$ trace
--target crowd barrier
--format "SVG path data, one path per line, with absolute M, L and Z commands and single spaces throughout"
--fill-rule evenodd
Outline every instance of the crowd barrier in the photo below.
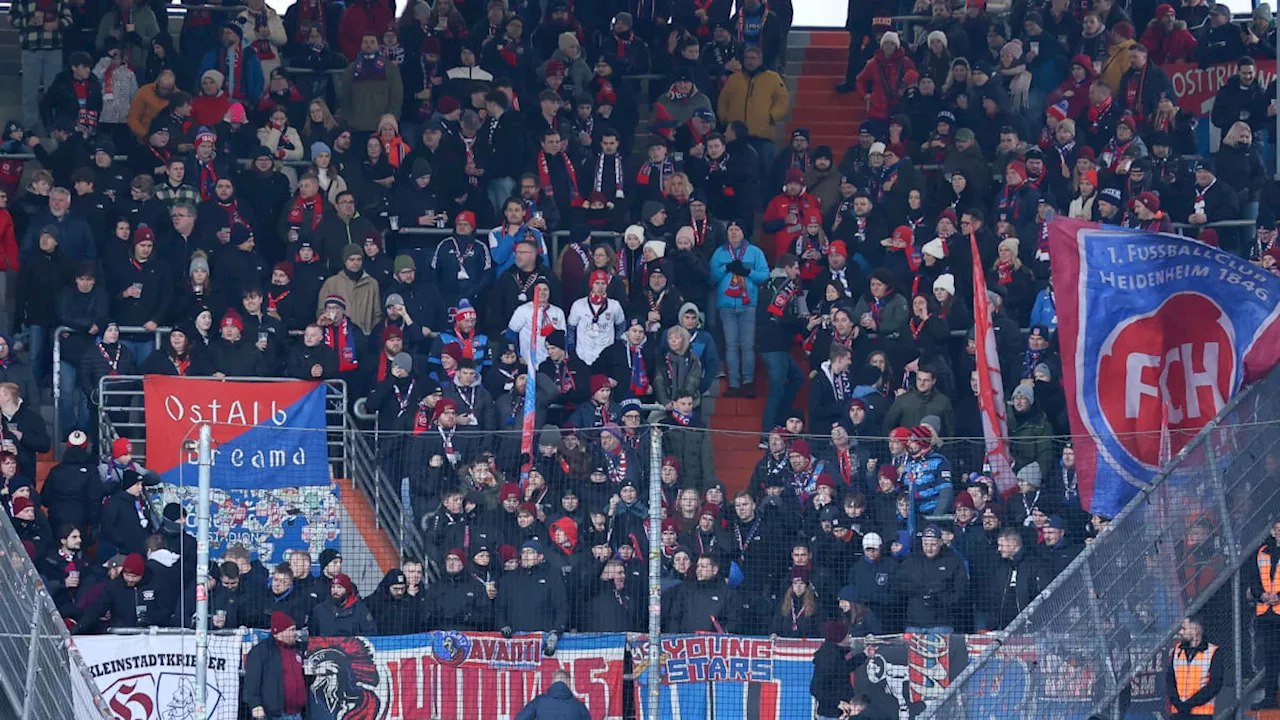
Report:
M 498 720 L 511 717 L 551 685 L 556 670 L 570 673 L 570 688 L 587 707 L 592 720 L 618 720 L 649 717 L 648 683 L 659 681 L 659 718 L 731 717 L 752 720 L 812 720 L 816 707 L 810 692 L 815 654 L 822 640 L 706 634 L 660 636 L 661 665 L 648 665 L 649 637 L 641 634 L 567 634 L 560 637 L 554 655 L 547 655 L 544 636 L 438 631 L 412 635 L 305 639 L 304 670 L 310 688 L 310 718 L 338 718 L 358 707 L 380 720 Z M 853 674 L 855 691 L 869 699 L 868 717 L 916 718 L 931 707 L 968 665 L 992 644 L 990 635 L 899 634 L 855 638 L 846 651 L 862 655 L 869 646 L 875 651 Z M 1097 678 L 1070 671 L 1091 645 L 1082 639 L 1061 638 L 1009 647 L 999 667 L 988 670 L 982 689 L 997 694 L 1003 717 L 1086 718 Z M 182 680 L 193 683 L 194 635 L 142 631 L 126 635 L 80 636 L 74 641 L 109 705 L 147 695 L 159 707 L 171 707 Z M 234 720 L 243 698 L 244 657 L 268 635 L 262 631 L 242 629 L 210 635 L 209 711 L 211 720 Z M 1135 682 L 1128 718 L 1158 718 L 1162 709 L 1165 686 L 1163 670 L 1153 665 Z M 1037 667 L 1054 669 L 1054 673 L 1032 672 Z

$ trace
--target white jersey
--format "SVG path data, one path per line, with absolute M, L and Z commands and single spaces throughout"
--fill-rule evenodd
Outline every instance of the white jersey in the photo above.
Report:
M 529 301 L 519 306 L 513 313 L 509 323 L 508 329 L 518 334 L 519 338 L 521 357 L 529 359 L 532 345 L 533 302 Z M 540 323 L 549 322 L 554 329 L 565 330 L 566 326 L 565 316 L 561 309 L 553 305 L 548 305 L 545 312 L 540 319 Z M 537 358 L 539 362 L 546 357 L 545 334 L 541 334 L 537 339 Z
M 616 339 L 623 330 L 625 320 L 622 306 L 615 300 L 607 297 L 603 309 L 598 314 L 590 305 L 588 298 L 584 297 L 579 299 L 572 305 L 568 320 L 568 326 L 574 329 L 576 334 L 575 352 L 582 362 L 591 366 L 599 357 Z

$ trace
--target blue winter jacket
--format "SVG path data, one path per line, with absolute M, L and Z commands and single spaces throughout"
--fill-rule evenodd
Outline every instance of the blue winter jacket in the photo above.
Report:
M 749 271 L 747 286 L 749 302 L 744 306 L 739 298 L 725 295 L 733 276 L 726 267 L 733 259 L 727 244 L 718 248 L 711 257 L 711 279 L 717 288 L 716 307 L 727 309 L 755 307 L 758 301 L 758 287 L 769 278 L 769 264 L 763 252 L 744 238 L 743 242 L 746 247 L 741 259 Z

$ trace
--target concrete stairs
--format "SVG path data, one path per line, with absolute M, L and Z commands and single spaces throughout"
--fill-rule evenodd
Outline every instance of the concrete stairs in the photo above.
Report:
M 710 418 L 717 476 L 726 485 L 726 493 L 729 498 L 739 490 L 747 489 L 754 468 L 764 451 L 757 446 L 762 439 L 761 422 L 764 413 L 768 388 L 767 372 L 763 363 L 756 363 L 755 378 L 756 398 L 727 398 L 721 395 Z M 795 397 L 788 399 L 791 408 L 807 409 L 807 382 Z M 804 371 L 808 369 L 807 359 L 798 348 L 793 355 Z M 724 389 L 729 387 L 725 379 Z
M 786 82 L 791 95 L 791 117 L 786 126 L 786 136 L 778 138 L 780 149 L 795 128 L 809 128 L 812 146 L 831 145 L 837 163 L 844 151 L 856 142 L 858 126 L 865 115 L 865 101 L 862 95 L 854 93 L 842 95 L 834 92 L 834 86 L 843 81 L 848 55 L 848 36 L 846 32 L 827 31 L 791 32 L 789 39 Z

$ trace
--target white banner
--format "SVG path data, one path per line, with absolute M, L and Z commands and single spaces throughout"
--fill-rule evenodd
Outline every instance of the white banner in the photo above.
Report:
M 74 641 L 115 720 L 184 720 L 195 716 L 195 640 L 193 635 L 143 635 L 127 636 L 77 636 Z M 236 720 L 238 712 L 242 652 L 248 649 L 240 636 L 216 636 L 210 635 L 207 703 L 210 720 Z

